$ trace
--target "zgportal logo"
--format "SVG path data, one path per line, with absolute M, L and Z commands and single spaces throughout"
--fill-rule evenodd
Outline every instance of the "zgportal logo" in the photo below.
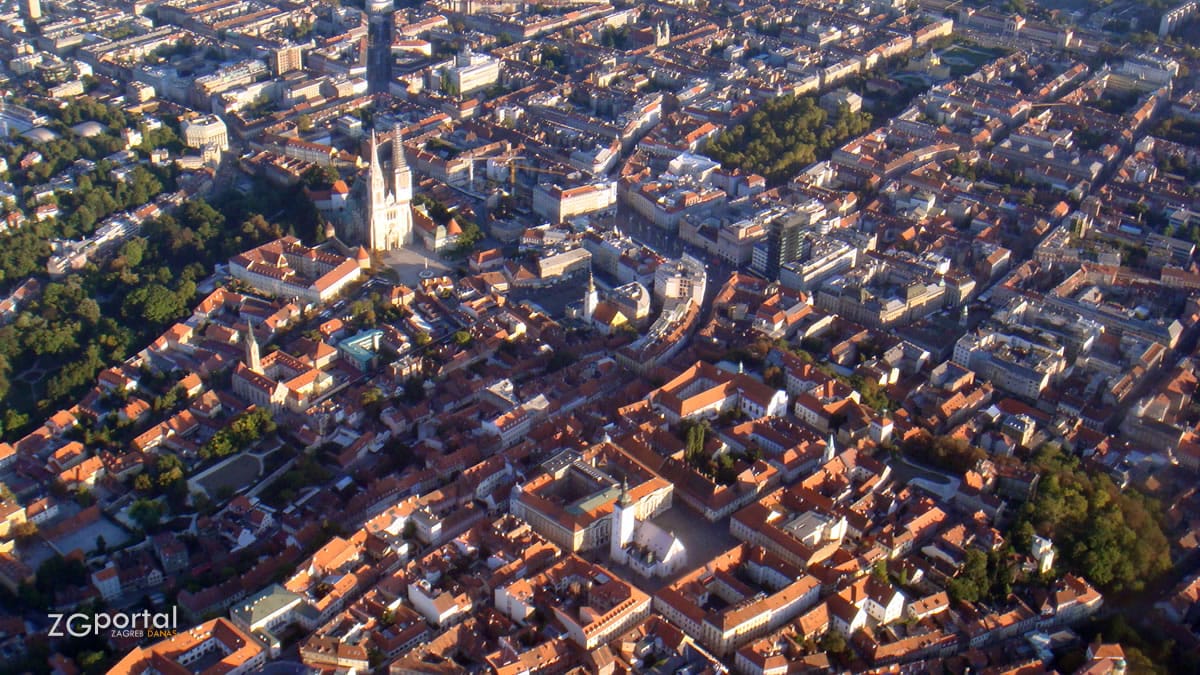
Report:
M 69 614 L 51 613 L 47 616 L 53 623 L 48 633 L 48 637 L 88 637 L 92 636 L 150 638 L 158 639 L 172 637 L 178 632 L 177 607 L 173 607 L 171 612 L 152 612 L 145 610 L 138 612 L 98 612 L 94 614 L 75 613 Z

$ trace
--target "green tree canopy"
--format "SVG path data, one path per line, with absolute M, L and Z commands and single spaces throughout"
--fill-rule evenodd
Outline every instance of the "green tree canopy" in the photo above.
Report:
M 950 436 L 934 436 L 923 430 L 902 443 L 904 452 L 919 461 L 956 473 L 961 474 L 974 468 L 979 460 L 985 459 L 988 455 L 982 449 L 972 446 L 964 440 Z
M 214 457 L 224 457 L 244 450 L 265 436 L 275 432 L 277 425 L 270 411 L 261 407 L 250 412 L 241 415 L 233 420 L 230 425 L 220 430 L 206 443 L 200 449 L 200 455 L 205 458 Z
M 825 157 L 836 147 L 849 139 L 870 129 L 872 118 L 869 113 L 841 110 L 832 117 L 815 103 L 815 97 L 796 97 L 788 95 L 765 101 L 745 124 L 740 124 L 714 138 L 707 151 L 713 158 L 727 165 L 762 175 L 771 185 L 779 185 L 790 179 L 808 164 Z
M 139 499 L 130 506 L 129 512 L 129 516 L 145 530 L 152 531 L 158 526 L 162 516 L 162 507 L 157 501 L 145 499 Z
M 1024 505 L 1018 517 L 1017 527 L 1023 530 L 1026 522 L 1041 536 L 1049 537 L 1055 544 L 1066 567 L 1081 574 L 1105 591 L 1141 591 L 1171 567 L 1170 545 L 1160 526 L 1159 504 L 1134 490 L 1120 490 L 1105 473 L 1091 472 L 1081 466 L 1078 459 L 1054 444 L 1047 444 L 1037 451 L 1032 465 L 1043 474 L 1036 495 Z
M 125 298 L 122 314 L 129 320 L 141 320 L 160 327 L 182 316 L 187 309 L 186 300 L 179 295 L 160 283 L 152 283 L 132 290 Z

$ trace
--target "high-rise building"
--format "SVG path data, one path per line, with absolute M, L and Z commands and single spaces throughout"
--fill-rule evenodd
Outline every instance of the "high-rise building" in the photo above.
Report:
M 367 64 L 367 79 L 371 92 L 387 92 L 390 87 L 392 63 L 391 47 L 394 28 L 394 6 L 392 0 L 368 0 L 366 7 L 369 19 L 368 30 Z
M 37 21 L 42 17 L 42 13 L 40 5 L 40 0 L 24 0 L 22 7 L 24 11 L 25 18 L 33 21 Z
M 270 59 L 270 64 L 273 74 L 277 76 L 293 71 L 302 69 L 302 47 L 299 45 L 288 44 L 280 47 L 271 52 Z
M 824 217 L 826 211 L 822 205 L 814 201 L 795 211 L 777 217 L 768 224 L 765 245 L 765 259 L 759 259 L 755 261 L 754 267 L 771 279 L 778 278 L 780 267 L 784 264 L 798 259 L 807 253 L 806 247 L 809 243 L 804 234 Z
M 360 229 L 357 238 L 367 249 L 378 251 L 392 250 L 411 244 L 413 235 L 413 225 L 411 205 L 412 193 L 412 176 L 404 154 L 400 128 L 397 124 L 393 133 L 390 162 L 385 162 L 381 154 L 376 136 L 372 131 L 370 143 L 370 162 L 365 190 L 359 193 L 357 210 L 359 215 L 356 224 Z M 385 168 L 391 175 L 385 179 Z

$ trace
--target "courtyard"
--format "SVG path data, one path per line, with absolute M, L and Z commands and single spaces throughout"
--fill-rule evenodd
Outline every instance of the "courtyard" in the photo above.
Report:
M 385 268 L 391 271 L 399 282 L 413 288 L 417 287 L 423 276 L 444 275 L 452 272 L 453 266 L 449 264 L 439 256 L 417 245 L 384 252 L 376 255 Z
M 242 453 L 231 457 L 189 480 L 192 487 L 199 487 L 210 497 L 216 497 L 221 492 L 235 493 L 254 483 L 262 472 L 262 463 L 259 458 L 248 453 Z

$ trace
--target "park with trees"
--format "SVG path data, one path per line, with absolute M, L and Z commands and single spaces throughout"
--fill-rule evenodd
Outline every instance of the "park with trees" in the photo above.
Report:
M 1034 494 L 1022 505 L 1008 536 L 1018 551 L 1028 551 L 1034 534 L 1050 539 L 1058 551 L 1061 570 L 1081 574 L 1106 593 L 1136 593 L 1150 586 L 1171 567 L 1170 546 L 1161 526 L 1161 505 L 1134 489 L 1120 489 L 1105 472 L 1088 468 L 1079 458 L 1055 443 L 1046 443 L 1034 453 L 1027 467 L 1041 475 Z M 903 454 L 920 462 L 959 475 L 976 468 L 979 461 L 990 458 L 985 451 L 958 438 L 932 435 L 922 430 L 902 443 Z M 999 561 L 971 551 L 962 574 L 948 590 L 964 599 L 981 599 L 996 587 Z
M 812 162 L 828 157 L 833 150 L 848 140 L 871 129 L 872 116 L 865 112 L 851 112 L 844 107 L 832 115 L 816 104 L 816 96 L 798 97 L 788 95 L 771 99 L 762 104 L 746 123 L 737 125 L 717 136 L 708 146 L 707 153 L 722 164 L 762 175 L 772 187 L 788 181 Z
M 144 223 L 139 235 L 124 242 L 108 257 L 90 263 L 80 272 L 62 280 L 46 280 L 41 297 L 22 308 L 0 332 L 0 438 L 11 440 L 22 434 L 37 417 L 47 415 L 93 384 L 100 371 L 122 360 L 188 313 L 197 298 L 197 287 L 220 262 L 241 251 L 289 233 L 313 241 L 318 233 L 317 216 L 310 200 L 301 198 L 302 184 L 282 191 L 259 185 L 247 192 L 229 190 L 211 199 L 189 199 L 177 211 Z M 0 292 L 8 292 L 25 278 L 45 276 L 51 238 L 69 239 L 90 235 L 107 216 L 139 206 L 175 187 L 176 169 L 140 165 L 118 180 L 105 156 L 121 140 L 111 132 L 132 122 L 120 110 L 82 98 L 57 112 L 52 127 L 63 137 L 48 143 L 16 144 L 10 167 L 27 151 L 37 149 L 45 159 L 28 171 L 10 171 L 6 177 L 23 190 L 83 159 L 94 160 L 93 168 L 75 177 L 75 188 L 56 196 L 63 216 L 42 222 L 32 222 L 5 236 L 0 251 Z M 156 147 L 172 147 L 180 143 L 171 123 L 145 129 L 143 141 L 135 150 L 144 155 Z M 90 138 L 70 137 L 69 124 L 92 119 L 106 126 L 106 132 Z
M 1012 532 L 1017 547 L 1025 547 L 1034 533 L 1052 540 L 1059 552 L 1062 568 L 1081 574 L 1104 591 L 1126 595 L 1138 593 L 1150 587 L 1171 568 L 1170 544 L 1161 526 L 1161 504 L 1133 489 L 1120 489 L 1106 473 L 1087 469 L 1079 458 L 1051 442 L 1036 450 L 1030 466 L 1042 475 L 1035 494 L 1022 508 Z
M 237 252 L 280 236 L 284 230 L 256 213 L 248 215 L 240 227 L 227 227 L 227 217 L 204 200 L 189 201 L 174 215 L 165 215 L 144 225 L 141 236 L 125 241 L 111 258 L 98 264 L 90 264 L 79 275 L 47 283 L 42 297 L 19 312 L 12 322 L 0 329 L 0 402 L 4 402 L 3 432 L 10 438 L 23 431 L 32 414 L 48 414 L 92 384 L 100 370 L 122 360 L 190 311 L 197 295 L 197 284 L 210 274 L 215 263 Z M 23 371 L 14 371 L 14 364 L 23 364 Z

